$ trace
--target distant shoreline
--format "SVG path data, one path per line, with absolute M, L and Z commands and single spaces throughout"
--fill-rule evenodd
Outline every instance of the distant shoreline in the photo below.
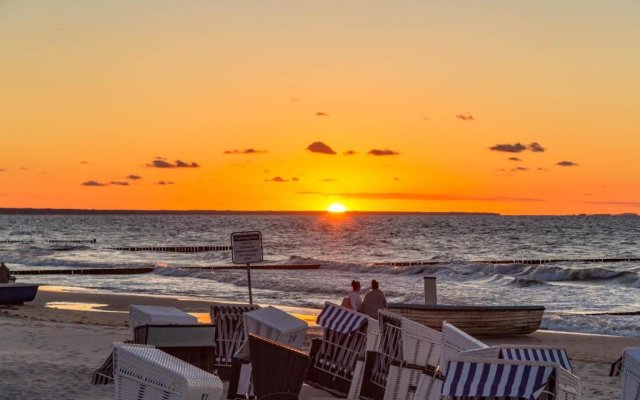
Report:
M 0 208 L 0 215 L 319 215 L 328 214 L 328 211 L 307 211 L 245 210 L 139 210 L 113 209 L 109 210 L 105 209 L 66 209 L 44 208 Z M 549 214 L 529 215 L 525 214 L 519 215 L 504 214 L 488 212 L 459 212 L 455 211 L 443 212 L 397 211 L 348 211 L 344 214 L 351 215 L 424 215 L 447 216 L 494 216 L 517 217 L 527 216 L 528 217 L 622 217 L 626 216 L 633 217 L 638 217 L 639 215 L 635 213 L 608 214 L 604 213 L 594 214 Z
M 47 214 L 52 215 L 56 214 L 61 215 L 318 215 L 327 214 L 327 211 L 288 211 L 260 210 L 252 211 L 230 210 L 112 210 L 90 209 L 63 209 L 41 208 L 0 208 L 0 215 L 24 214 L 29 215 L 40 215 Z M 499 216 L 502 214 L 483 212 L 405 212 L 383 211 L 349 211 L 345 214 L 352 215 L 370 215 L 374 214 L 389 215 L 412 215 L 416 214 L 437 215 L 470 215 Z

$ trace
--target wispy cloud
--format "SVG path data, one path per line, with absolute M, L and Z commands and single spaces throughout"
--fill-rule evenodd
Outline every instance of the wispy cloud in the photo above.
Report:
M 321 142 L 317 141 L 319 142 L 314 142 L 307 147 L 307 150 L 313 153 L 317 153 L 330 155 L 334 155 L 337 153 L 327 145 L 325 143 Z
M 530 169 L 526 167 L 514 167 L 516 168 L 512 168 L 511 171 L 514 172 L 528 171 Z
M 112 181 L 111 180 L 110 185 L 123 186 L 128 186 L 130 185 L 129 182 L 123 181 Z
M 356 151 L 352 150 L 348 150 L 344 152 L 343 155 L 348 156 L 356 155 L 357 153 Z
M 166 181 L 162 180 L 155 183 L 158 185 L 172 185 L 175 183 L 172 181 Z
M 401 154 L 397 152 L 389 149 L 371 149 L 367 154 L 375 156 L 393 156 Z
M 565 167 L 578 166 L 578 164 L 574 162 L 570 161 L 562 161 L 557 163 L 558 167 L 559 166 Z
M 128 174 L 126 178 L 132 180 L 138 180 L 142 179 L 142 177 L 138 175 L 132 174 L 129 175 Z
M 157 158 L 147 165 L 147 167 L 158 168 L 197 168 L 201 166 L 195 162 L 186 162 L 181 160 L 177 160 L 173 163 L 168 161 L 162 158 Z
M 511 161 L 519 162 L 522 161 L 520 158 L 516 157 L 509 157 L 508 160 Z
M 100 187 L 109 186 L 105 183 L 103 183 L 93 180 L 89 180 L 91 181 L 86 181 L 81 184 L 82 186 L 95 187 Z
M 505 152 L 512 153 L 519 153 L 527 149 L 528 148 L 524 145 L 520 143 L 517 143 L 513 144 L 498 144 L 491 147 L 490 148 L 491 151 Z
M 288 182 L 290 181 L 279 176 L 275 176 L 275 177 L 268 179 L 265 180 L 265 182 L 272 182 L 281 183 Z
M 222 153 L 225 154 L 242 154 L 246 155 L 259 154 L 263 154 L 268 152 L 264 150 L 260 150 L 252 148 L 248 148 L 246 149 L 241 149 L 227 150 Z
M 528 145 L 528 149 L 532 152 L 545 152 L 545 148 L 543 148 L 540 144 L 536 142 L 533 142 Z
M 320 117 L 328 117 L 329 115 L 329 114 L 325 112 L 320 111 L 315 113 L 315 116 Z
M 460 113 L 462 114 L 457 114 L 456 117 L 457 118 L 463 121 L 470 121 L 474 120 L 474 116 L 472 114 L 468 113 Z
M 80 164 L 90 164 L 86 161 L 80 161 Z
M 337 180 L 334 178 L 323 178 L 325 179 L 321 179 L 320 181 L 325 182 L 333 182 Z
M 525 198 L 502 196 L 493 196 L 485 197 L 469 196 L 450 194 L 407 193 L 398 192 L 392 193 L 361 192 L 345 193 L 300 192 L 299 192 L 296 194 L 305 195 L 338 196 L 347 199 L 378 200 L 405 200 L 428 201 L 469 201 L 490 202 L 494 201 L 513 202 L 540 202 L 545 200 L 535 198 Z
M 545 148 L 537 142 L 533 142 L 528 145 L 525 145 L 519 142 L 512 144 L 498 144 L 488 148 L 492 151 L 504 152 L 511 153 L 520 153 L 526 150 L 533 152 L 544 152 Z M 513 157 L 508 159 L 514 161 L 521 161 L 515 157 Z

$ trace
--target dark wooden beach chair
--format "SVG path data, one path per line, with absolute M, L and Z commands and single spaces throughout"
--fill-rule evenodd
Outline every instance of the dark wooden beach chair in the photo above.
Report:
M 216 369 L 216 348 L 215 335 L 216 327 L 212 324 L 200 324 L 196 325 L 145 325 L 136 327 L 134 331 L 134 342 L 140 344 L 145 344 L 152 345 L 158 349 L 172 355 L 177 358 L 208 372 L 213 373 Z
M 297 400 L 310 362 L 310 357 L 298 349 L 249 333 L 249 343 L 252 372 L 253 391 L 257 400 Z
M 373 327 L 377 331 L 377 321 L 355 311 L 327 302 L 316 320 L 317 324 L 323 327 L 323 337 L 312 339 L 310 354 L 311 364 L 306 377 L 305 382 L 310 385 L 327 391 L 337 396 L 344 397 L 349 393 L 357 361 L 359 356 L 364 356 L 367 337 L 368 328 Z

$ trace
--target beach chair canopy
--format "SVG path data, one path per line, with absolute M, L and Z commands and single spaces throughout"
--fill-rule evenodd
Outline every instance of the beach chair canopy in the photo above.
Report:
M 536 400 L 543 393 L 556 368 L 550 364 L 543 365 L 521 364 L 509 364 L 493 363 L 489 360 L 485 362 L 475 361 L 459 361 L 453 360 L 448 363 L 448 373 L 442 387 L 442 394 L 446 396 L 458 397 L 489 398 L 498 398 L 505 397 L 530 400 Z
M 223 391 L 223 383 L 218 377 L 157 349 L 146 346 L 130 346 L 123 344 L 114 344 L 114 369 L 115 385 L 114 398 L 119 400 L 140 399 L 203 400 L 201 399 L 216 400 L 221 398 Z
M 303 342 L 308 326 L 306 322 L 272 306 L 267 307 L 244 313 L 243 315 L 245 332 L 247 336 L 251 333 L 282 343 L 298 348 L 302 347 Z
M 346 308 L 337 305 L 330 302 L 326 302 L 321 312 L 317 318 L 316 323 L 326 329 L 332 330 L 344 334 L 350 334 L 360 329 L 368 320 L 367 316 Z
M 565 369 L 571 372 L 572 370 L 566 350 L 562 348 L 525 347 L 519 347 L 501 346 L 498 357 L 502 359 L 515 360 L 547 362 L 552 362 L 560 364 Z

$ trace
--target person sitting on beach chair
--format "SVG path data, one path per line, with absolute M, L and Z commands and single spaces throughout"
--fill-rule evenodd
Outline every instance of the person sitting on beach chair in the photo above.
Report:
M 349 308 L 357 312 L 362 303 L 362 299 L 361 296 L 369 290 L 367 289 L 363 290 L 359 281 L 352 280 L 351 285 L 352 289 L 344 299 L 341 305 L 342 307 Z
M 378 309 L 386 309 L 388 306 L 387 300 L 385 294 L 379 288 L 379 283 L 375 280 L 371 280 L 371 290 L 366 294 L 364 299 L 358 310 L 362 313 L 367 315 L 375 319 L 379 318 L 378 317 Z

